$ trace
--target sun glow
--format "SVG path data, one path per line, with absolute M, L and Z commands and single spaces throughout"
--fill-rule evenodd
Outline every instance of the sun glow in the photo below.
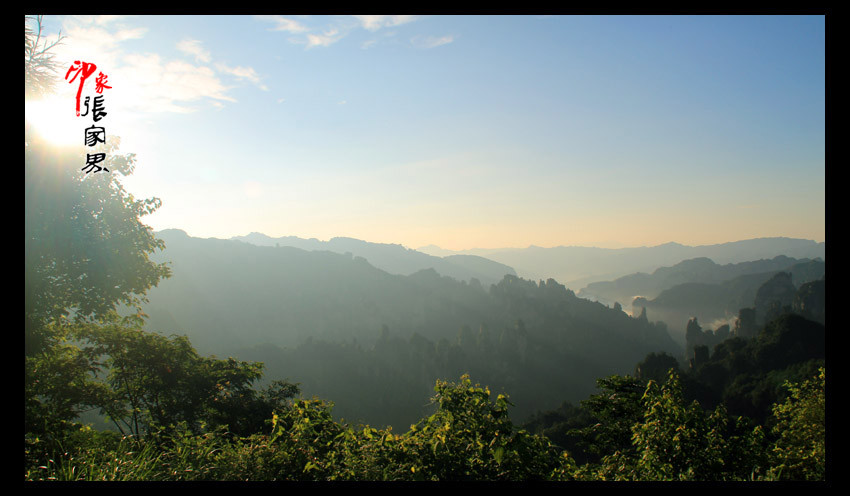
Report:
M 43 140 L 58 146 L 84 145 L 85 121 L 75 116 L 73 102 L 69 105 L 68 100 L 54 97 L 50 97 L 43 99 L 25 101 L 25 121 Z

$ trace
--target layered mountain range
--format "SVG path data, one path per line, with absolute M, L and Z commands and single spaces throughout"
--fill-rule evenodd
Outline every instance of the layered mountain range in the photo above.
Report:
M 546 248 L 534 246 L 523 248 L 451 251 L 432 246 L 422 247 L 420 251 L 439 256 L 462 254 L 481 256 L 512 267 L 520 277 L 538 280 L 552 278 L 576 291 L 594 282 L 613 280 L 623 276 L 640 272 L 649 273 L 661 267 L 672 266 L 688 259 L 707 258 L 718 264 L 732 264 L 784 256 L 801 259 L 825 259 L 825 243 L 802 239 L 775 237 L 753 239 L 712 245 L 688 246 L 672 242 L 652 247 L 608 248 L 565 246 Z
M 309 251 L 325 251 L 365 258 L 375 267 L 392 274 L 409 275 L 424 269 L 433 269 L 442 275 L 461 280 L 469 281 L 474 278 L 486 286 L 500 281 L 506 274 L 517 275 L 513 268 L 478 255 L 464 254 L 456 254 L 443 257 L 431 255 L 396 244 L 373 243 L 346 237 L 336 237 L 326 241 L 321 241 L 315 238 L 306 239 L 292 236 L 274 238 L 255 232 L 244 236 L 237 236 L 230 239 L 260 246 L 293 247 Z
M 822 279 L 825 274 L 825 262 L 821 260 L 797 259 L 784 256 L 777 256 L 773 258 L 733 264 L 718 265 L 708 258 L 698 258 L 684 261 L 670 267 L 661 267 L 651 273 L 636 273 L 610 281 L 591 283 L 579 292 L 578 296 L 612 304 L 619 302 L 635 316 L 645 310 L 647 318 L 654 321 L 662 321 L 666 323 L 673 337 L 682 343 L 687 322 L 693 317 L 714 327 L 726 324 L 733 326 L 740 309 L 752 306 L 760 287 L 780 273 L 788 273 L 788 283 L 793 288 L 798 288 L 806 283 Z
M 148 292 L 148 330 L 187 335 L 199 352 L 265 362 L 268 378 L 285 378 L 302 384 L 304 393 L 339 399 L 346 407 L 338 413 L 370 422 L 402 425 L 423 415 L 421 397 L 427 395 L 436 378 L 455 379 L 466 371 L 498 390 L 511 391 L 524 416 L 540 409 L 555 408 L 562 400 L 578 401 L 594 391 L 596 378 L 615 373 L 628 373 L 651 351 L 683 356 L 683 341 L 656 317 L 630 316 L 623 306 L 584 299 L 553 279 L 538 282 L 517 277 L 511 267 L 476 256 L 467 257 L 426 255 L 403 247 L 339 238 L 326 242 L 293 238 L 271 238 L 257 234 L 230 240 L 194 238 L 177 229 L 158 232 L 167 249 L 152 256 L 157 262 L 170 261 L 173 275 Z M 716 268 L 711 260 L 697 260 L 657 271 L 656 291 L 666 285 L 691 280 L 680 274 L 682 267 L 695 274 L 715 274 L 713 281 L 734 274 L 740 268 Z M 752 264 L 752 268 L 780 268 L 798 260 L 786 257 Z M 375 390 L 375 380 L 384 386 Z

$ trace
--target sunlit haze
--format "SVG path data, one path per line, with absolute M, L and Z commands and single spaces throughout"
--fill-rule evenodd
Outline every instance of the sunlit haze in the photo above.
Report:
M 825 241 L 825 17 L 821 16 L 303 16 L 45 16 L 49 41 L 60 31 L 66 40 L 54 50 L 60 65 L 55 94 L 48 102 L 26 103 L 27 118 L 51 141 L 64 144 L 83 137 L 84 121 L 74 116 L 75 85 L 62 79 L 74 59 L 95 63 L 113 88 L 103 91 L 108 116 L 101 122 L 109 135 L 121 137 L 121 152 L 137 155 L 137 170 L 124 184 L 137 197 L 159 197 L 163 207 L 143 220 L 157 230 L 179 227 L 192 236 L 226 238 L 251 233 L 324 239 L 340 236 L 417 248 L 428 244 L 453 249 L 573 245 L 613 247 L 656 245 L 669 242 L 697 245 L 779 236 Z

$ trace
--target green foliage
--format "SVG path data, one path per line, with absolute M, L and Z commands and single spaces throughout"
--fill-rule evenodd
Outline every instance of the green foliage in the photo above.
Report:
M 271 441 L 268 435 L 255 434 L 247 437 L 229 438 L 213 433 L 207 433 L 202 436 L 184 438 L 180 449 L 191 456 L 183 457 L 185 467 L 182 471 L 185 480 L 247 481 L 310 480 L 306 477 L 300 476 L 304 467 L 299 467 L 294 463 L 292 450 Z M 197 453 L 210 454 L 198 458 Z
M 98 324 L 82 323 L 71 326 L 82 353 L 89 357 L 93 368 L 106 382 L 97 381 L 99 396 L 91 404 L 95 405 L 112 420 L 122 433 L 138 436 L 163 431 L 167 432 L 179 425 L 197 434 L 206 428 L 226 426 L 235 434 L 247 435 L 262 431 L 275 410 L 285 408 L 289 399 L 298 393 L 298 386 L 284 381 L 274 381 L 263 390 L 256 390 L 252 384 L 262 377 L 263 364 L 211 357 L 200 356 L 185 336 L 167 336 L 140 330 L 133 326 L 133 320 L 113 318 Z
M 135 156 L 114 154 L 119 143 L 114 138 L 107 145 L 107 163 L 110 173 L 87 175 L 78 169 L 80 158 L 72 153 L 64 152 L 45 143 L 38 143 L 25 147 L 25 277 L 26 350 L 28 355 L 38 352 L 46 343 L 44 326 L 63 317 L 68 317 L 76 321 L 94 321 L 123 305 L 141 311 L 139 305 L 145 301 L 145 292 L 171 273 L 166 264 L 151 262 L 149 255 L 165 246 L 140 219 L 156 210 L 160 205 L 159 199 L 137 200 L 125 190 L 118 177 L 133 173 Z
M 825 396 L 825 369 L 821 368 L 815 377 L 797 384 L 785 382 L 790 395 L 783 403 L 774 406 L 773 415 L 776 421 L 773 431 L 778 437 L 772 452 L 773 464 L 771 475 L 779 479 L 788 480 L 824 480 L 826 469 Z
M 782 386 L 786 379 L 796 383 L 810 377 L 823 362 L 825 355 L 825 326 L 797 315 L 784 314 L 763 326 L 759 333 L 751 339 L 731 338 L 717 345 L 708 359 L 697 364 L 682 377 L 686 397 L 697 400 L 706 408 L 713 407 L 721 403 L 725 404 L 731 414 L 746 416 L 765 426 L 771 422 L 771 405 L 785 399 L 787 393 Z
M 271 442 L 276 443 L 282 452 L 278 465 L 287 480 L 326 480 L 333 471 L 336 460 L 334 448 L 343 438 L 344 427 L 334 421 L 331 412 L 333 404 L 317 399 L 312 400 L 296 400 L 291 407 L 274 418 Z
M 582 434 L 584 429 L 597 424 L 595 417 L 584 407 L 565 402 L 557 409 L 538 413 L 522 424 L 524 429 L 535 434 L 544 436 L 561 449 L 566 451 L 576 464 L 582 465 L 592 460 L 598 461 L 599 457 L 587 452 L 586 436 Z
M 499 394 L 494 402 L 490 402 L 490 389 L 472 384 L 468 376 L 463 376 L 459 384 L 437 381 L 434 400 L 438 406 L 437 412 L 414 426 L 401 442 L 410 457 L 408 463 L 412 472 L 419 472 L 423 478 L 434 480 L 526 480 L 547 478 L 556 467 L 557 451 L 546 439 L 515 428 L 508 415 L 509 400 L 503 395 Z
M 637 480 L 672 480 L 679 478 L 694 480 L 705 480 L 723 472 L 723 456 L 726 446 L 722 433 L 725 429 L 727 419 L 724 411 L 720 408 L 707 417 L 698 403 L 685 404 L 677 377 L 671 374 L 669 382 L 660 387 L 654 382 L 649 385 L 642 401 L 645 409 L 644 422 L 634 427 L 634 440 L 638 458 L 635 470 Z
M 697 403 L 685 400 L 678 377 L 672 372 L 665 383 L 650 382 L 641 397 L 611 398 L 596 411 L 614 413 L 616 404 L 634 401 L 642 413 L 631 428 L 631 448 L 606 454 L 600 462 L 577 466 L 571 456 L 555 447 L 546 439 L 515 428 L 506 413 L 510 403 L 500 394 L 493 402 L 488 388 L 473 383 L 466 375 L 457 383 L 438 381 L 435 388 L 437 411 L 398 436 L 388 429 L 349 425 L 333 420 L 332 403 L 317 399 L 299 399 L 272 415 L 272 433 L 235 436 L 222 426 L 197 434 L 184 422 L 178 423 L 168 437 L 135 438 L 81 428 L 67 436 L 59 450 L 43 457 L 31 456 L 25 470 L 25 480 L 299 480 L 303 481 L 356 480 L 521 480 L 714 481 L 792 479 L 823 480 L 824 474 L 823 394 L 824 372 L 810 381 L 788 385 L 792 397 L 776 407 L 778 441 L 768 443 L 763 429 L 739 418 L 733 422 L 722 407 L 706 413 Z M 610 390 L 632 392 L 631 379 L 619 377 L 601 381 Z M 28 453 L 38 452 L 40 440 L 28 444 Z
M 96 322 L 111 315 L 118 304 L 139 305 L 145 291 L 169 273 L 164 265 L 151 263 L 147 255 L 163 245 L 139 220 L 139 216 L 153 211 L 159 205 L 158 200 L 137 201 L 123 190 L 115 175 L 103 174 L 83 180 L 78 157 L 71 157 L 42 143 L 28 143 L 25 153 L 25 428 L 29 435 L 46 439 L 58 436 L 72 426 L 73 419 L 81 412 L 98 404 L 105 392 L 103 384 L 93 380 L 97 365 L 93 355 L 77 346 L 71 333 L 73 322 Z M 132 158 L 113 156 L 109 168 L 119 174 L 132 172 Z
M 41 352 L 33 356 L 25 356 L 25 431 L 31 437 L 40 437 L 43 441 L 60 437 L 77 428 L 73 422 L 80 413 L 99 404 L 108 392 L 105 385 L 93 379 L 97 369 L 91 355 L 69 341 L 71 326 L 65 321 L 49 323 L 45 328 L 46 334 L 50 336 L 50 345 Z
M 64 316 L 79 321 L 94 321 L 123 304 L 140 311 L 139 305 L 145 301 L 145 292 L 171 273 L 166 265 L 152 262 L 149 257 L 153 252 L 164 248 L 164 243 L 154 237 L 152 229 L 141 222 L 141 217 L 152 213 L 161 206 L 158 198 L 139 200 L 124 189 L 119 176 L 130 176 L 135 168 L 135 154 L 117 154 L 121 139 L 112 136 L 98 151 L 106 153 L 109 173 L 85 174 L 80 168 L 83 158 L 80 154 L 44 141 L 25 124 L 25 341 L 27 357 L 38 353 L 50 340 L 46 325 Z M 49 93 L 56 76 L 56 66 L 49 51 L 63 39 L 47 45 L 41 37 L 42 17 L 26 18 L 25 80 L 27 97 Z M 37 24 L 37 32 L 29 26 L 33 19 Z
M 622 376 L 614 375 L 597 380 L 597 386 L 602 392 L 591 396 L 581 402 L 582 407 L 590 413 L 594 420 L 593 425 L 576 430 L 576 434 L 580 435 L 584 440 L 582 444 L 588 452 L 600 456 L 616 452 L 631 450 L 632 426 L 641 418 L 643 411 L 640 401 L 642 392 L 647 382 L 630 376 Z
M 659 353 L 651 352 L 635 367 L 635 377 L 639 378 L 645 381 L 653 380 L 658 381 L 665 381 L 666 375 L 671 368 L 677 371 L 679 370 L 679 362 L 673 357 L 663 352 Z
M 230 435 L 247 436 L 269 430 L 268 424 L 274 413 L 288 408 L 290 398 L 298 393 L 298 386 L 284 381 L 275 381 L 259 391 L 251 386 L 262 374 L 262 364 L 199 356 L 185 337 L 176 336 L 168 337 L 139 330 L 133 326 L 135 319 L 120 319 L 113 315 L 96 325 L 91 323 L 65 323 L 53 333 L 54 338 L 62 334 L 64 340 L 56 343 L 40 357 L 26 357 L 28 374 L 38 379 L 27 385 L 25 455 L 27 467 L 46 465 L 47 460 L 61 461 L 56 470 L 87 459 L 85 451 L 74 455 L 76 462 L 67 458 L 65 445 L 78 445 L 76 417 L 84 409 L 97 408 L 111 419 L 120 432 L 136 440 L 147 438 L 145 446 L 190 435 L 201 435 L 219 428 L 228 430 Z
M 569 457 L 559 457 L 556 449 L 544 438 L 515 429 L 507 414 L 508 399 L 500 395 L 491 403 L 489 390 L 471 382 L 465 375 L 459 383 L 437 381 L 434 400 L 438 411 L 413 426 L 404 435 L 394 435 L 391 429 L 354 428 L 334 422 L 331 413 L 331 404 L 318 400 L 299 400 L 274 420 L 275 428 L 270 440 L 276 447 L 276 472 L 274 478 L 296 480 L 520 480 L 546 479 L 555 476 L 567 478 L 572 471 Z
M 241 480 L 241 475 L 230 474 L 231 478 L 227 478 L 227 471 L 219 470 L 221 455 L 235 452 L 239 442 L 233 440 L 220 429 L 195 436 L 182 425 L 174 431 L 172 436 L 165 440 L 142 439 L 129 436 L 123 436 L 111 431 L 99 432 L 86 428 L 81 428 L 66 440 L 68 450 L 61 450 L 44 459 L 43 463 L 28 465 L 25 471 L 25 481 L 154 481 L 213 480 Z
M 146 444 L 110 431 L 98 432 L 86 427 L 82 427 L 69 434 L 64 440 L 65 449 L 55 450 L 38 458 L 38 463 L 28 463 L 25 470 L 25 481 L 114 481 L 137 480 L 157 480 L 156 474 L 162 468 L 161 456 L 155 444 L 150 443 Z M 32 447 L 39 447 L 37 441 Z
M 721 406 L 710 413 L 705 412 L 697 402 L 687 403 L 682 394 L 682 389 L 677 375 L 671 371 L 667 382 L 660 386 L 652 380 L 640 401 L 643 411 L 642 419 L 632 427 L 632 450 L 616 452 L 603 458 L 602 462 L 596 471 L 587 471 L 584 475 L 608 480 L 659 481 L 686 480 L 741 480 L 750 477 L 759 469 L 758 462 L 762 436 L 760 427 L 747 433 L 745 424 L 739 423 L 731 429 L 725 409 Z
M 109 397 L 98 405 L 116 424 L 122 431 L 138 436 L 151 431 L 153 427 L 170 428 L 184 421 L 192 431 L 199 432 L 202 422 L 220 424 L 235 420 L 245 405 L 254 399 L 251 384 L 261 377 L 262 364 L 242 362 L 199 356 L 186 337 L 177 336 L 168 337 L 126 326 L 120 322 L 109 322 L 102 325 L 81 324 L 76 326 L 77 338 L 83 340 L 89 353 L 103 359 L 99 364 L 108 374 L 106 379 L 111 388 Z

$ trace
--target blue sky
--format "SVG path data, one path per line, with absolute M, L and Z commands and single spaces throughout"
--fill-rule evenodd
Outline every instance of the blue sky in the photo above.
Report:
M 432 244 L 451 249 L 572 245 L 599 246 L 650 246 L 672 241 L 696 246 L 772 235 L 825 240 L 825 29 L 823 16 L 166 16 L 106 17 L 48 16 L 43 20 L 49 36 L 61 29 L 66 38 L 56 53 L 63 66 L 78 58 L 96 63 L 109 77 L 107 132 L 122 137 L 122 153 L 137 153 L 137 172 L 124 182 L 137 197 L 161 197 L 162 209 L 145 219 L 154 229 L 181 228 L 193 236 L 226 238 L 251 232 L 328 239 L 337 235 L 415 247 Z M 51 116 L 49 122 L 77 140 L 83 126 L 73 119 L 72 86 L 61 80 L 55 97 L 27 115 L 46 115 L 67 104 L 72 118 Z

